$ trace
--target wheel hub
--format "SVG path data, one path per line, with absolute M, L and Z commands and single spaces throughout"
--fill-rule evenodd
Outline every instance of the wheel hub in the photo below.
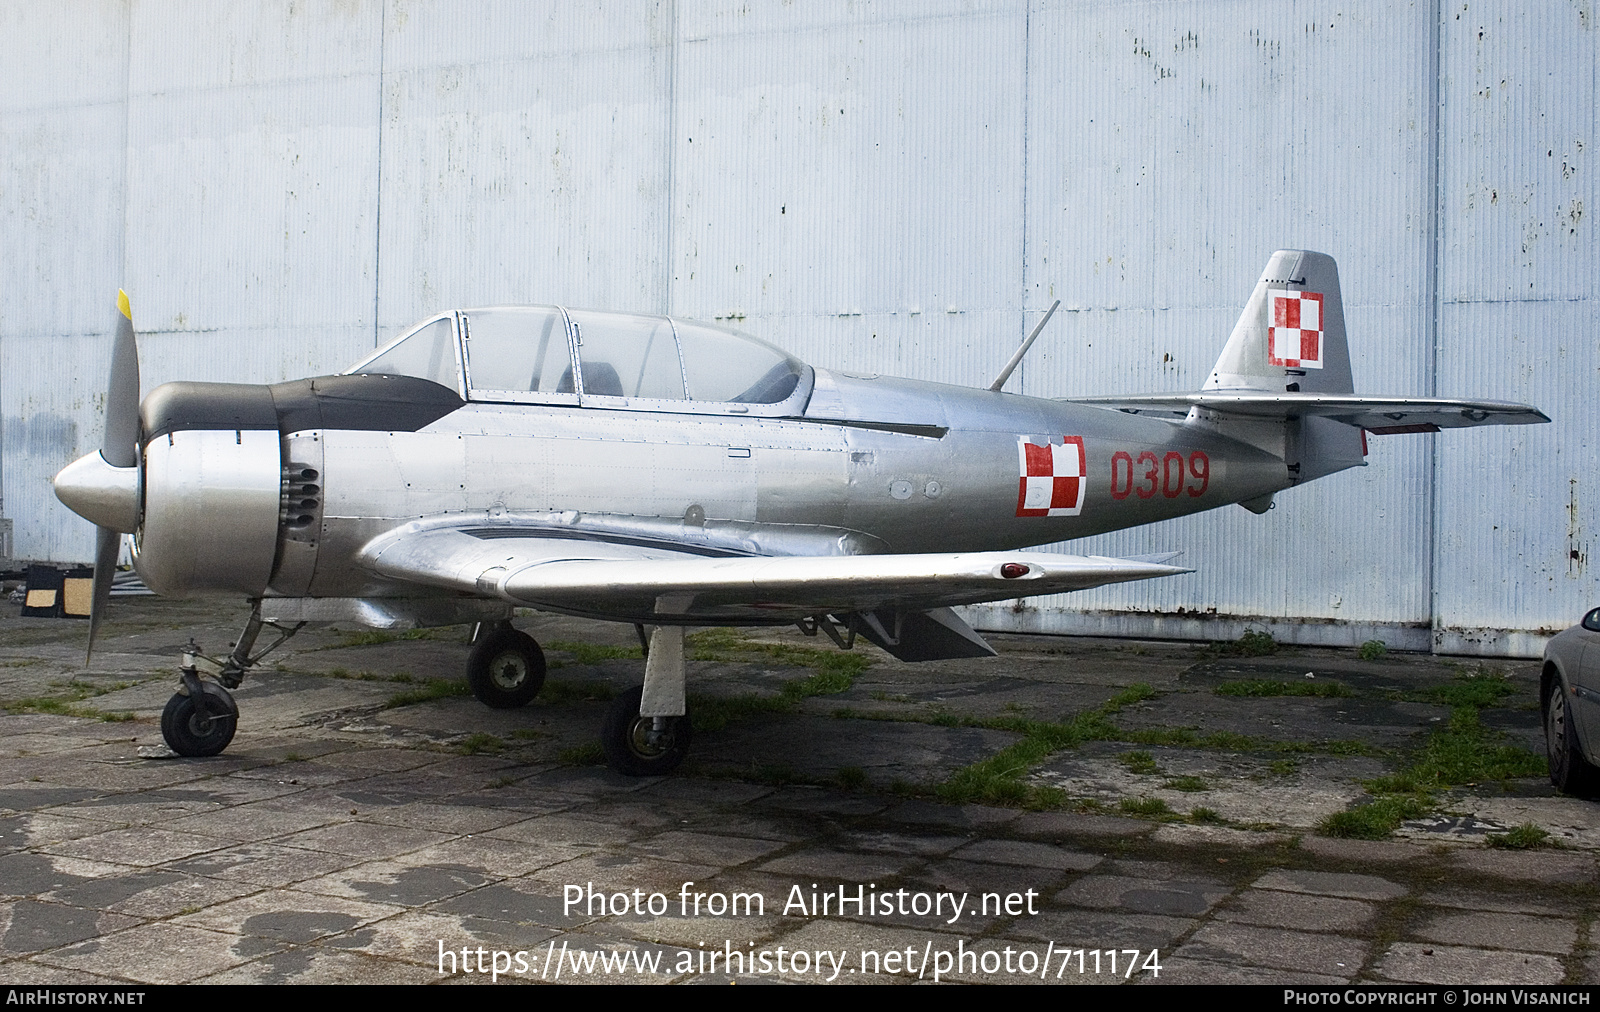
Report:
M 632 723 L 628 737 L 629 749 L 636 755 L 645 759 L 653 759 L 671 750 L 675 742 L 675 734 L 670 720 L 662 720 L 663 727 L 657 727 L 658 718 L 646 717 L 639 717 Z
M 522 656 L 514 652 L 509 652 L 496 658 L 490 665 L 490 677 L 496 687 L 508 691 L 514 691 L 526 681 L 529 673 L 528 665 Z

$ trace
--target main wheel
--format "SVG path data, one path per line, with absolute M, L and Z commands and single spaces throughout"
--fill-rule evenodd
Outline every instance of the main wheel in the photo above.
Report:
M 510 709 L 524 706 L 540 692 L 546 676 L 546 661 L 541 649 L 531 637 L 507 626 L 498 628 L 484 636 L 473 648 L 469 656 L 467 668 L 468 681 L 474 696 L 481 702 L 493 708 Z
M 1549 776 L 1553 785 L 1565 793 L 1586 797 L 1594 795 L 1600 783 L 1600 775 L 1584 756 L 1575 730 L 1573 710 L 1559 678 L 1554 678 L 1544 701 L 1544 718 Z
M 222 752 L 232 740 L 237 726 L 237 707 L 227 690 L 211 682 L 202 682 L 207 699 L 207 713 L 202 716 L 191 695 L 184 693 L 174 694 L 164 709 L 161 721 L 162 734 L 168 746 L 179 755 L 190 757 L 214 756 Z
M 602 743 L 609 767 L 620 773 L 632 776 L 654 776 L 668 774 L 684 760 L 691 742 L 692 732 L 689 716 L 657 718 L 639 716 L 643 690 L 641 686 L 627 691 L 613 701 L 607 712 L 602 728 Z

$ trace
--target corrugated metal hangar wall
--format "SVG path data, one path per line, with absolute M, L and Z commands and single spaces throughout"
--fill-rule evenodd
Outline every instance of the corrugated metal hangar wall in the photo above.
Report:
M 536 2 L 5 2 L 0 14 L 0 394 L 4 506 L 19 558 L 88 559 L 92 531 L 53 500 L 49 476 L 98 442 L 113 295 L 127 287 L 141 334 L 145 390 L 172 378 L 261 382 L 340 369 L 417 317 L 457 305 L 544 301 L 732 320 L 818 364 L 984 386 L 1055 297 L 1064 305 L 1009 388 L 1038 396 L 1192 390 L 1201 384 L 1269 253 L 1280 246 L 1324 250 L 1340 260 L 1358 391 L 1518 400 L 1544 408 L 1554 425 L 1373 439 L 1370 465 L 1286 494 L 1261 518 L 1236 508 L 1079 542 L 1073 550 L 1118 555 L 1182 548 L 1195 575 L 979 612 L 986 628 L 1209 637 L 1268 627 L 1279 639 L 1525 655 L 1599 599 L 1588 553 L 1596 527 L 1600 261 L 1594 232 L 1597 40 L 1593 0 L 1378 2 L 1048 2 L 1044 0 Z

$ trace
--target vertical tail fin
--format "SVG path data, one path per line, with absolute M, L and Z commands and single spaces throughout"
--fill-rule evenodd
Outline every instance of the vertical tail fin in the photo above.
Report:
M 1354 393 L 1337 265 L 1332 256 L 1298 249 L 1273 252 L 1203 389 L 1291 393 Z M 1364 463 L 1364 448 L 1361 429 L 1323 417 L 1290 417 L 1280 423 L 1230 419 L 1196 409 L 1189 418 L 1192 423 L 1207 425 L 1284 457 L 1291 481 L 1302 482 Z
M 1273 253 L 1204 388 L 1285 392 L 1349 393 L 1353 391 L 1337 265 L 1331 256 L 1308 251 L 1282 250 Z

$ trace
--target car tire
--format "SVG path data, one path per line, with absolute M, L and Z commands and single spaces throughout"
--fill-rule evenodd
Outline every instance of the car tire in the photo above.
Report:
M 1574 725 L 1570 696 L 1566 692 L 1561 678 L 1554 678 L 1546 694 L 1543 709 L 1549 776 L 1552 784 L 1562 792 L 1582 797 L 1593 797 L 1600 782 L 1600 775 L 1584 756 Z
M 546 662 L 542 651 L 532 637 L 508 627 L 502 627 L 488 633 L 473 646 L 467 665 L 468 682 L 474 697 L 486 705 L 498 709 L 513 709 L 526 705 L 542 690 L 546 674 Z
M 639 716 L 643 689 L 640 685 L 614 699 L 607 712 L 602 728 L 602 743 L 610 769 L 628 776 L 660 776 L 671 772 L 679 766 L 687 754 L 692 738 L 692 726 L 688 716 L 664 718 L 666 725 L 661 733 L 653 734 L 653 718 Z

